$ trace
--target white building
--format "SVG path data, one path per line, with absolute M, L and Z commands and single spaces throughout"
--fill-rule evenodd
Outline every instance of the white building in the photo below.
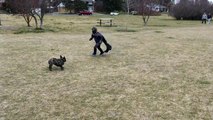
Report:
M 0 0 L 0 4 L 1 3 L 5 2 L 5 0 Z
M 86 3 L 88 8 L 88 11 L 93 12 L 94 10 L 94 6 L 95 0 L 80 0 Z M 65 7 L 65 5 L 61 2 L 57 7 L 59 12 L 66 12 Z M 73 1 L 75 0 L 70 0 Z
M 180 0 L 171 0 L 172 2 L 172 3 L 176 4 L 180 2 Z M 213 2 L 213 0 L 208 0 L 209 2 Z M 196 0 L 192 0 L 190 1 L 194 1 Z
M 6 0 L 0 0 L 0 7 L 1 9 L 2 5 L 5 1 Z
M 87 3 L 88 9 L 91 13 L 92 12 L 94 11 L 94 4 L 95 0 L 81 0 Z
M 180 0 L 172 0 L 173 3 L 176 4 L 180 2 Z

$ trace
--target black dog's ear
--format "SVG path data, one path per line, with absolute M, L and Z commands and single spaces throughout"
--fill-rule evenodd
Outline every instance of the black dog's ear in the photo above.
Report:
M 63 60 L 65 63 L 66 61 L 66 59 L 64 55 Z
M 62 59 L 63 58 L 60 54 L 60 58 Z

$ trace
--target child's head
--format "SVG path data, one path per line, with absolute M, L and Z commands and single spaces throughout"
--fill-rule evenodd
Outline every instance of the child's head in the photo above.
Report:
M 95 34 L 97 32 L 97 28 L 95 27 L 92 28 L 92 33 Z

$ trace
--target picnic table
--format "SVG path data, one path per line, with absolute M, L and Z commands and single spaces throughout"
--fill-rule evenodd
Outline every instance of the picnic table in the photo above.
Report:
M 113 24 L 113 18 L 100 18 L 99 17 L 98 22 L 100 25 L 101 27 L 104 23 L 104 25 L 109 25 L 111 28 Z

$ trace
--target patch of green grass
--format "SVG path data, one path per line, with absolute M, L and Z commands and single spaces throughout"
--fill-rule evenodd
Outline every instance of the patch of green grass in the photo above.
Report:
M 34 33 L 38 33 L 51 32 L 55 32 L 55 30 L 46 28 L 47 29 L 38 29 L 27 27 L 29 28 L 26 27 L 22 27 L 24 28 L 20 28 L 13 33 L 16 34 L 21 34 Z
M 199 80 L 198 83 L 201 84 L 205 85 L 212 84 L 210 83 L 212 82 L 208 81 Z

